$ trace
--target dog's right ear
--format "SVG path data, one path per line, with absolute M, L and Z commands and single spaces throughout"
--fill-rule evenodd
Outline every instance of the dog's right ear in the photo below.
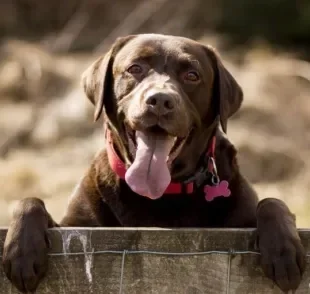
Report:
M 112 68 L 115 56 L 122 47 L 128 42 L 136 36 L 130 34 L 129 36 L 123 37 L 118 38 L 112 46 L 110 50 L 104 56 L 99 58 L 93 64 L 88 67 L 82 75 L 82 84 L 84 88 L 85 93 L 88 98 L 95 106 L 94 119 L 96 121 L 100 118 L 107 99 L 113 97 L 112 91 L 113 85 L 113 79 Z
M 209 57 L 211 58 L 215 75 L 213 90 L 213 98 L 217 103 L 217 110 L 220 115 L 220 120 L 222 128 L 225 133 L 227 132 L 227 124 L 228 118 L 232 116 L 240 107 L 242 103 L 243 99 L 243 92 L 241 87 L 232 75 L 223 64 L 221 59 L 219 55 L 214 48 L 210 46 L 206 46 L 205 48 Z

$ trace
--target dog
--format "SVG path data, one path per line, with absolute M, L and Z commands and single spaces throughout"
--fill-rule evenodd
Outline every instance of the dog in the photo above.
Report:
M 98 120 L 102 116 L 104 121 L 105 147 L 95 158 L 70 199 L 66 213 L 59 226 L 101 226 L 114 227 L 125 226 L 188 227 L 248 227 L 257 228 L 257 245 L 261 255 L 261 264 L 266 276 L 273 280 L 284 292 L 299 287 L 305 267 L 305 253 L 295 225 L 295 217 L 281 200 L 270 198 L 259 201 L 255 192 L 239 170 L 236 150 L 226 137 L 228 119 L 240 108 L 243 98 L 242 89 L 224 65 L 215 49 L 187 38 L 155 34 L 140 34 L 118 38 L 108 52 L 92 64 L 83 74 L 82 82 L 86 96 L 94 105 L 94 119 Z M 35 198 L 28 198 L 21 201 L 15 210 L 5 241 L 3 255 L 4 270 L 9 280 L 22 292 L 34 292 L 47 270 L 47 255 L 49 246 L 48 228 L 58 226 L 48 213 L 42 200 Z

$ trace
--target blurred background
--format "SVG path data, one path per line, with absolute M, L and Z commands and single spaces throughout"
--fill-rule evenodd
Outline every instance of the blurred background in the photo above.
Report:
M 225 64 L 243 87 L 245 95 L 243 107 L 231 120 L 228 129 L 228 137 L 239 148 L 239 160 L 242 171 L 254 185 L 261 198 L 274 197 L 283 199 L 297 216 L 298 227 L 310 227 L 310 37 L 310 1 L 306 0 L 195 0 L 181 2 L 177 0 L 56 0 L 50 1 L 28 0 L 1 0 L 0 7 L 0 209 L 0 225 L 8 225 L 12 210 L 18 200 L 32 195 L 43 198 L 51 214 L 59 221 L 65 211 L 68 196 L 87 168 L 95 154 L 103 144 L 101 123 L 93 123 L 93 107 L 84 95 L 80 83 L 80 76 L 84 69 L 101 54 L 105 52 L 117 37 L 129 34 L 152 32 L 186 36 L 216 47 L 220 52 Z

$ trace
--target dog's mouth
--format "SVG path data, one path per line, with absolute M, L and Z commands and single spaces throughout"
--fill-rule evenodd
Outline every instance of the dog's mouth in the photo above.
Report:
M 164 193 L 171 181 L 170 168 L 173 161 L 179 154 L 186 140 L 186 138 L 175 137 L 159 126 L 155 125 L 144 130 L 135 130 L 126 125 L 126 128 L 130 149 L 133 156 L 133 161 L 126 173 L 125 180 L 132 190 L 138 194 L 154 199 L 160 198 Z
M 155 125 L 144 130 L 143 133 L 145 133 L 156 138 L 164 139 L 165 137 L 169 137 L 173 138 L 173 144 L 171 149 L 167 158 L 167 162 L 170 168 L 173 161 L 179 154 L 184 144 L 187 137 L 180 137 L 174 136 L 170 134 L 162 128 L 159 126 Z M 129 145 L 131 154 L 132 154 L 133 158 L 135 158 L 137 147 L 137 142 L 136 137 L 137 131 L 131 128 L 127 125 L 125 127 L 129 141 Z

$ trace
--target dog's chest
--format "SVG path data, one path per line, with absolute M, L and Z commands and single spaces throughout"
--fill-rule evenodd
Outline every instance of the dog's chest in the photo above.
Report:
M 161 198 L 157 200 L 152 200 L 134 193 L 125 185 L 121 185 L 120 192 L 118 196 L 118 201 L 114 201 L 109 204 L 122 226 L 136 226 L 143 227 L 147 226 L 152 227 L 156 226 L 161 227 L 212 227 L 221 226 L 224 222 L 227 215 L 230 204 L 228 199 L 217 199 L 211 202 L 207 202 L 204 198 L 203 191 L 187 195 L 165 195 Z

